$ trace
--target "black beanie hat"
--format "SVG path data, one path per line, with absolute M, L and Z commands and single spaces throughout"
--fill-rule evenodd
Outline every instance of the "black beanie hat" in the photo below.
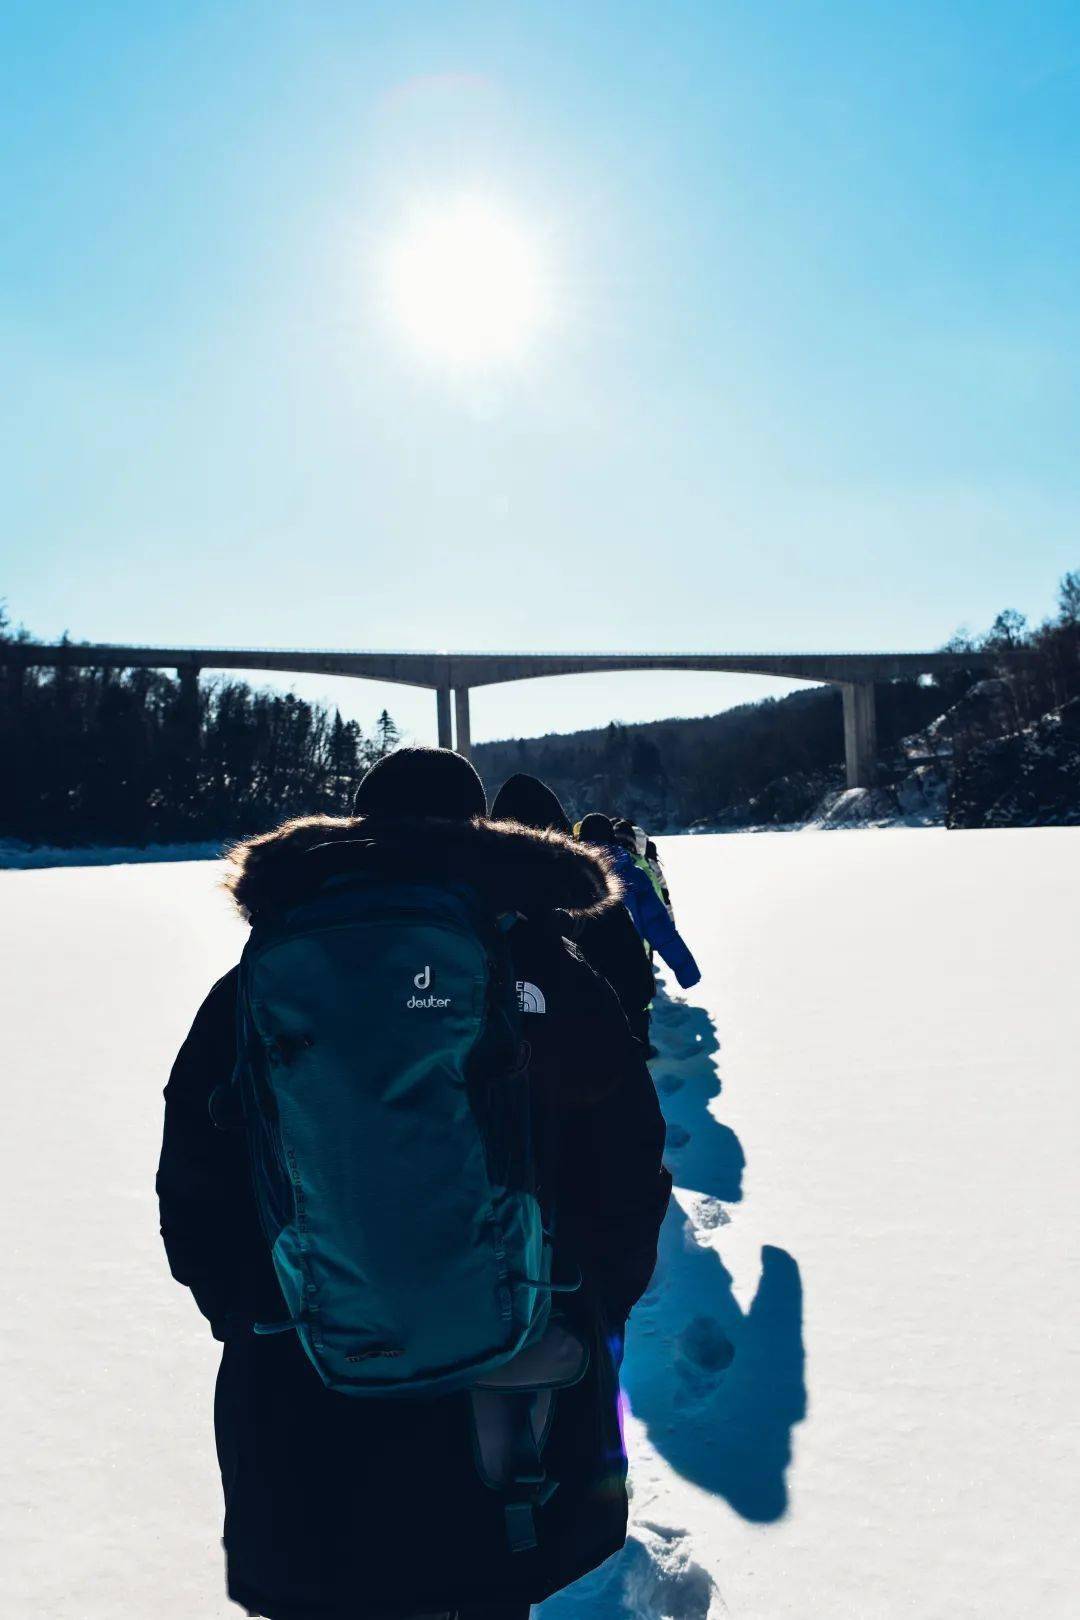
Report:
M 580 824 L 578 836 L 581 842 L 602 845 L 609 845 L 616 842 L 612 820 L 602 813 L 591 813 L 586 815 Z
M 613 820 L 612 827 L 615 840 L 632 851 L 636 853 L 636 835 L 633 823 L 625 818 L 618 818 Z
M 553 829 L 565 834 L 570 832 L 571 824 L 556 794 L 541 780 L 529 774 L 519 773 L 510 777 L 503 785 L 493 801 L 491 814 L 494 819 L 514 820 L 529 828 L 540 829 Z
M 460 755 L 445 749 L 418 746 L 400 748 L 386 756 L 371 767 L 358 786 L 354 801 L 354 813 L 359 816 L 429 817 L 450 820 L 463 820 L 487 814 L 486 796 L 480 777 L 470 763 Z

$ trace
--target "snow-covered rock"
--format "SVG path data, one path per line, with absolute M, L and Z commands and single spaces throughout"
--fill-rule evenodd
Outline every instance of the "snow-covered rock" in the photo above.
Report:
M 800 830 L 820 830 L 861 827 L 922 827 L 944 825 L 947 795 L 947 778 L 937 765 L 925 764 L 914 768 L 891 786 L 880 788 L 846 788 L 826 793 Z
M 960 735 L 981 737 L 999 734 L 1011 728 L 1014 711 L 1010 683 L 1001 677 L 988 677 L 972 684 L 959 699 L 922 730 L 903 738 L 898 746 L 900 754 L 915 763 L 931 760 L 945 762 L 952 758 L 956 739 Z
M 950 825 L 958 828 L 1080 824 L 1080 698 L 1021 729 L 977 743 L 960 755 L 955 765 L 949 817 Z

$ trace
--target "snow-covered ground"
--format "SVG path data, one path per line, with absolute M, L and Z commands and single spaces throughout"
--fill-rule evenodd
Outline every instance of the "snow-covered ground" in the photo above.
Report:
M 199 843 L 155 844 L 140 846 L 110 846 L 106 845 L 68 846 L 34 845 L 21 840 L 0 838 L 0 868 L 25 869 L 96 865 L 114 865 L 169 861 L 190 861 L 218 858 L 231 841 L 219 839 Z
M 848 1620 L 1063 1620 L 1077 1611 L 1080 1569 L 1074 1516 L 1080 1484 L 1078 1119 L 1080 830 L 946 833 L 935 830 L 669 839 L 664 848 L 680 921 L 705 970 L 701 987 L 658 1008 L 656 1077 L 670 1122 L 670 1156 L 678 1185 L 656 1283 L 634 1322 L 626 1369 L 634 1486 L 634 1541 L 619 1561 L 543 1607 L 543 1620 Z M 212 1620 L 239 1613 L 223 1600 L 210 1402 L 217 1350 L 159 1251 L 152 1187 L 166 1069 L 206 985 L 235 958 L 242 937 L 207 863 L 0 872 L 5 1097 L 3 1294 L 2 1614 L 53 1620 Z

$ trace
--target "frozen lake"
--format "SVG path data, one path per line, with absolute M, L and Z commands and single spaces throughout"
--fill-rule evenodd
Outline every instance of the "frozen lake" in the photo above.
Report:
M 654 1074 L 664 1103 L 677 1188 L 655 1286 L 633 1322 L 627 1364 L 636 1541 L 622 1559 L 544 1607 L 543 1620 L 848 1620 L 1061 1620 L 1075 1613 L 1080 1571 L 1074 1515 L 1080 1493 L 1078 1091 L 1080 1076 L 1080 829 L 956 833 L 932 830 L 668 839 L 663 847 L 680 924 L 705 974 L 685 1001 L 660 1001 Z M 223 1599 L 211 1402 L 217 1347 L 164 1264 L 153 1193 L 163 1086 L 172 1057 L 208 984 L 234 960 L 244 939 L 209 862 L 0 872 L 5 1040 L 3 1494 L 4 1613 L 50 1620 L 216 1620 L 241 1613 Z

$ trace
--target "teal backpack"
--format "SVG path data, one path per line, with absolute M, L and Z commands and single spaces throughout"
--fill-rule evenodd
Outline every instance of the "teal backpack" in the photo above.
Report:
M 536 1545 L 532 1509 L 552 1491 L 539 1459 L 556 1388 L 578 1381 L 587 1359 L 578 1340 L 552 1316 L 551 1249 L 537 1188 L 526 1043 L 506 929 L 466 886 L 346 876 L 326 880 L 311 897 L 253 926 L 239 969 L 237 1063 L 229 1097 L 243 1112 L 256 1203 L 288 1314 L 284 1321 L 255 1324 L 256 1334 L 293 1331 L 326 1387 L 355 1398 L 412 1398 L 471 1391 L 478 1465 L 485 1482 L 507 1495 L 507 1529 L 514 1549 Z
M 315 895 L 267 923 L 256 923 L 241 960 L 236 1077 L 246 1123 L 257 1206 L 288 1312 L 286 1322 L 256 1325 L 256 1333 L 294 1330 L 325 1386 L 349 1395 L 440 1395 L 468 1387 L 542 1334 L 551 1308 L 551 1248 L 544 1237 L 531 1144 L 528 1068 L 507 937 L 464 886 L 379 881 L 352 877 L 325 882 Z

